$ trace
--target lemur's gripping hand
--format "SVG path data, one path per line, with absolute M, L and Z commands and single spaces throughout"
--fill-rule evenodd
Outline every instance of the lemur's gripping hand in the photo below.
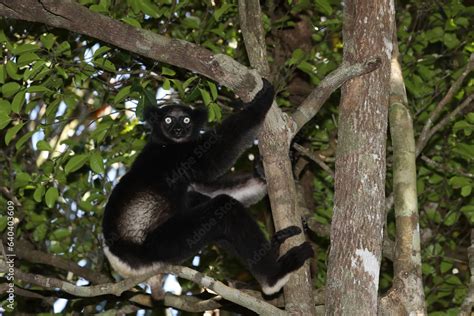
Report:
M 260 113 L 266 113 L 270 107 L 273 101 L 275 92 L 273 86 L 269 81 L 262 77 L 263 84 L 262 88 L 256 95 L 253 100 L 246 104 L 246 107 Z

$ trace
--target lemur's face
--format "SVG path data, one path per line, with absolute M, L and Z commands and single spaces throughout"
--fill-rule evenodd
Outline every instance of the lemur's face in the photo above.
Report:
M 190 114 L 178 108 L 171 109 L 161 117 L 160 123 L 160 127 L 164 135 L 166 135 L 169 139 L 179 143 L 184 142 L 189 139 L 192 134 L 194 123 Z
M 152 128 L 152 140 L 161 143 L 182 143 L 194 140 L 199 135 L 199 130 L 205 122 L 203 119 L 202 111 L 194 110 L 188 107 L 180 105 L 169 105 L 159 108 L 149 108 L 145 113 L 145 118 Z M 205 118 L 207 118 L 207 113 L 205 113 Z

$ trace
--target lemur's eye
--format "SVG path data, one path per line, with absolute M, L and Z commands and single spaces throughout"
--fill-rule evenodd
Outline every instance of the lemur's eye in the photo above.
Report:
M 183 120 L 183 123 L 188 124 L 190 123 L 190 118 L 189 117 L 185 117 Z
M 172 118 L 170 117 L 165 117 L 164 122 L 167 124 L 171 124 L 172 120 Z

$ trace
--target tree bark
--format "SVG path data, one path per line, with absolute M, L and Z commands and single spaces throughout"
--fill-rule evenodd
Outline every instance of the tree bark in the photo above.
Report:
M 391 68 L 391 85 L 389 119 L 393 150 L 393 164 L 394 202 L 396 221 L 396 239 L 395 256 L 393 261 L 394 275 L 392 288 L 388 292 L 380 301 L 379 315 L 426 315 L 421 265 L 420 240 L 420 232 L 418 214 L 416 179 L 416 153 L 414 133 L 411 115 L 407 107 L 407 97 L 401 69 L 398 59 L 399 55 L 396 33 L 394 29 L 393 50 Z
M 339 117 L 338 144 L 336 155 L 335 190 L 335 200 L 334 213 L 331 228 L 331 250 L 329 255 L 327 283 L 326 315 L 373 315 L 377 313 L 379 274 L 382 248 L 385 205 L 385 174 L 388 104 L 389 98 L 390 60 L 392 49 L 392 19 L 394 7 L 392 2 L 388 0 L 378 1 L 344 0 L 344 26 L 343 30 L 345 62 L 354 63 L 375 56 L 381 57 L 382 64 L 380 68 L 370 74 L 352 79 L 343 86 Z
M 272 209 L 272 214 L 276 231 L 291 226 L 297 226 L 303 230 L 301 216 L 296 206 L 296 192 L 291 163 L 289 157 L 289 150 L 292 132 L 289 122 L 293 123 L 290 118 L 277 107 L 275 102 L 267 115 L 262 131 L 259 137 L 259 148 L 262 155 L 267 181 L 267 189 Z M 239 0 L 239 10 L 242 32 L 251 66 L 256 68 L 262 75 L 268 76 L 270 70 L 266 56 L 265 34 L 263 30 L 261 12 L 259 1 L 251 0 Z M 315 310 L 309 262 L 306 262 L 302 268 L 292 274 L 290 279 L 284 288 L 285 302 L 285 309 L 291 315 L 315 315 Z M 286 241 L 281 248 L 281 253 L 285 253 L 291 248 L 305 242 L 305 234 L 300 234 Z

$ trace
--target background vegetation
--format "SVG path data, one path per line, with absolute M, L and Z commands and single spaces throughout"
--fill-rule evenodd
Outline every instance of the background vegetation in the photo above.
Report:
M 109 267 L 102 253 L 100 238 L 103 209 L 113 185 L 131 163 L 146 141 L 146 129 L 141 121 L 146 92 L 160 96 L 171 90 L 185 102 L 208 107 L 210 124 L 217 122 L 232 109 L 233 94 L 202 77 L 182 69 L 140 57 L 93 39 L 63 30 L 21 21 L 1 20 L 0 109 L 0 205 L 15 202 L 16 238 L 41 251 L 59 255 L 93 270 L 109 273 Z M 434 134 L 418 158 L 418 196 L 422 242 L 423 278 L 428 311 L 433 314 L 455 314 L 468 291 L 469 273 L 467 249 L 474 220 L 473 177 L 474 146 L 473 142 L 474 120 L 472 100 L 470 105 Z M 471 0 L 418 1 L 397 1 L 398 37 L 402 66 L 416 133 L 420 134 L 430 114 L 465 68 L 470 56 L 474 51 L 473 8 Z M 338 0 L 304 1 L 269 1 L 262 7 L 273 80 L 278 90 L 277 102 L 286 112 L 294 109 L 328 73 L 342 62 L 342 9 Z M 201 45 L 216 53 L 224 53 L 244 64 L 248 63 L 240 32 L 236 1 L 150 1 L 81 0 L 81 4 L 94 11 L 135 26 Z M 331 175 L 296 151 L 292 158 L 312 220 L 323 225 L 330 225 L 333 203 L 333 180 Z M 295 142 L 313 150 L 333 169 L 337 119 L 338 94 L 332 96 L 313 121 L 304 128 Z M 200 252 L 198 269 L 221 280 L 251 281 L 250 276 L 235 262 L 214 246 Z M 16 296 L 16 310 L 29 313 L 48 312 L 55 298 L 66 297 L 60 292 L 45 292 L 35 286 L 27 288 L 53 300 Z M 317 253 L 313 264 L 314 286 L 319 288 L 325 285 L 326 263 L 329 240 L 321 234 L 314 239 Z M 80 283 L 77 276 L 22 260 L 19 269 Z M 441 114 L 441 119 L 474 91 L 474 79 L 471 73 L 463 82 Z M 381 293 L 390 287 L 392 275 L 391 262 L 385 258 L 381 275 Z M 271 233 L 267 202 L 255 208 L 255 215 Z M 70 299 L 61 312 L 70 312 L 83 306 L 80 299 Z M 98 304 L 98 312 L 130 303 L 119 301 Z M 387 232 L 389 237 L 394 238 L 394 217 L 388 212 Z M 6 238 L 7 218 L 3 212 L 0 216 L 0 230 Z M 237 168 L 250 168 L 252 164 L 243 158 Z M 181 282 L 184 289 L 197 289 L 191 283 Z M 392 192 L 390 174 L 386 192 Z

